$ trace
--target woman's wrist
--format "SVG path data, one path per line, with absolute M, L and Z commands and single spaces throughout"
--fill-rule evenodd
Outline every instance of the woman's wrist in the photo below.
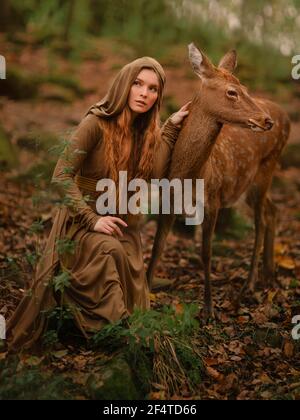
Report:
M 167 122 L 168 122 L 174 127 L 178 129 L 182 128 L 181 127 L 181 123 L 178 123 L 176 119 L 176 113 L 172 114 L 168 119 Z
M 102 217 L 103 216 L 95 215 L 89 223 L 88 225 L 88 229 L 93 232 L 95 232 L 95 227 L 97 223 Z

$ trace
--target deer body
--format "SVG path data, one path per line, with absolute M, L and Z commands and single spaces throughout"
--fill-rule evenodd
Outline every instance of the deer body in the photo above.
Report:
M 257 276 L 258 259 L 261 248 L 264 242 L 264 262 L 265 274 L 271 278 L 274 274 L 274 258 L 273 254 L 275 229 L 276 208 L 267 194 L 272 181 L 272 177 L 282 150 L 287 140 L 289 132 L 289 120 L 285 113 L 275 104 L 269 101 L 259 99 L 255 101 L 246 94 L 239 92 L 239 96 L 235 97 L 239 84 L 237 78 L 231 79 L 227 70 L 232 71 L 236 66 L 234 53 L 227 54 L 220 63 L 221 71 L 214 68 L 207 58 L 192 44 L 189 47 L 192 66 L 202 82 L 200 92 L 196 94 L 192 102 L 189 115 L 184 123 L 173 152 L 168 179 L 203 178 L 205 186 L 205 215 L 203 224 L 202 253 L 205 275 L 205 300 L 204 313 L 206 318 L 213 316 L 213 310 L 210 279 L 211 267 L 212 241 L 219 210 L 224 207 L 231 207 L 245 193 L 247 203 L 255 212 L 256 237 L 249 277 L 244 286 L 253 287 Z M 147 276 L 150 287 L 152 282 L 155 266 L 162 252 L 166 237 L 175 219 L 174 214 L 160 216 Z M 218 101 L 218 95 L 224 91 L 231 101 L 229 109 L 224 109 L 225 101 Z M 275 122 L 274 130 L 257 133 L 257 129 L 269 130 L 273 124 L 270 115 Z M 235 125 L 224 125 L 227 121 Z M 240 126 L 252 128 L 251 130 L 244 129 Z M 226 88 L 222 87 L 222 81 Z
M 253 184 L 262 167 L 268 164 L 273 167 L 277 165 L 279 158 L 288 138 L 290 126 L 288 115 L 273 102 L 261 99 L 255 100 L 271 115 L 274 122 L 273 130 L 262 133 L 256 133 L 252 131 L 229 125 L 224 125 L 218 137 L 208 158 L 202 167 L 197 176 L 205 179 L 207 197 L 206 202 L 208 207 L 215 201 L 219 201 L 221 208 L 232 207 L 239 199 Z

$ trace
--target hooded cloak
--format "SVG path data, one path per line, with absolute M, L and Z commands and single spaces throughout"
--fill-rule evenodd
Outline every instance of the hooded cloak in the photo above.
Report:
M 150 57 L 143 57 L 135 60 L 123 67 L 115 78 L 107 94 L 100 101 L 95 104 L 88 110 L 87 115 L 91 113 L 99 117 L 109 118 L 117 115 L 122 112 L 126 104 L 131 87 L 135 79 L 143 68 L 151 68 L 157 74 L 160 86 L 158 99 L 157 100 L 158 109 L 160 109 L 162 101 L 162 95 L 166 80 L 165 72 L 160 64 L 154 59 Z

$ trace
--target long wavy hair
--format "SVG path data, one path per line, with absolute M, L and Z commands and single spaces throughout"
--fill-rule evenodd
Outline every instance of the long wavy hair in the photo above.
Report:
M 118 191 L 119 171 L 127 171 L 127 176 L 128 182 L 135 178 L 142 178 L 149 182 L 153 168 L 155 152 L 160 140 L 160 121 L 158 104 L 161 93 L 159 90 L 157 99 L 152 108 L 145 113 L 137 115 L 132 125 L 130 124 L 131 118 L 131 111 L 127 103 L 123 111 L 115 117 L 106 119 L 102 117 L 99 121 L 103 134 L 105 146 L 105 158 L 106 176 L 115 181 L 117 190 L 117 209 L 118 207 Z

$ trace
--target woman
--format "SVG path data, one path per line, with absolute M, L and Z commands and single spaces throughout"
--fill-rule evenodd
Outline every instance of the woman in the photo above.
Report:
M 47 314 L 60 303 L 71 308 L 76 325 L 85 337 L 101 328 L 104 324 L 127 317 L 135 307 L 147 309 L 150 305 L 142 252 L 139 216 L 114 215 L 100 216 L 96 211 L 96 184 L 99 179 L 109 177 L 118 183 L 119 170 L 127 170 L 128 180 L 139 177 L 147 180 L 164 177 L 167 171 L 172 149 L 179 133 L 181 124 L 188 113 L 188 103 L 170 117 L 161 130 L 159 126 L 159 113 L 165 81 L 165 73 L 160 64 L 151 57 L 142 57 L 124 66 L 115 79 L 106 96 L 99 102 L 91 107 L 73 135 L 54 171 L 53 180 L 62 186 L 65 196 L 65 205 L 58 209 L 43 257 L 38 265 L 32 288 L 22 300 L 8 323 L 7 330 L 8 347 L 12 350 L 31 347 L 47 328 Z M 68 277 L 63 293 L 61 287 L 53 287 L 53 278 L 63 271 Z M 73 251 L 63 249 L 67 239 L 77 245 Z

